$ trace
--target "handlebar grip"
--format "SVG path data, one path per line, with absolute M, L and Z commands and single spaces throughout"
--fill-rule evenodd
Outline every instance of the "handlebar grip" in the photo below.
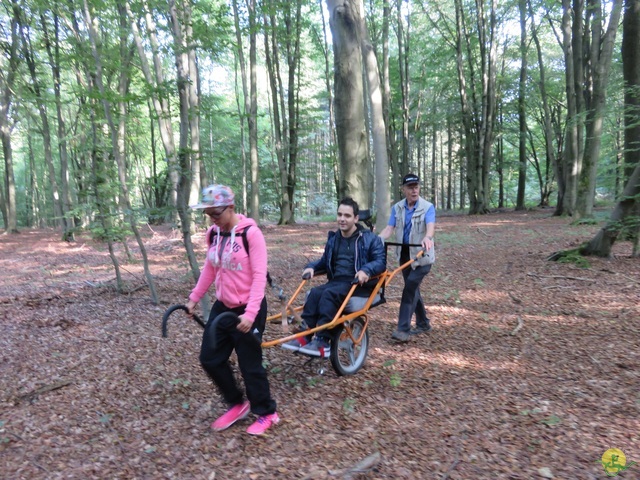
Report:
M 189 314 L 187 307 L 182 304 L 177 304 L 179 305 L 174 305 L 168 308 L 165 312 L 162 319 L 162 335 L 165 339 L 167 336 L 167 326 L 168 320 L 171 314 L 177 310 L 182 310 Z M 205 324 L 199 316 L 195 313 L 193 313 L 192 316 L 195 321 L 203 328 L 205 327 Z

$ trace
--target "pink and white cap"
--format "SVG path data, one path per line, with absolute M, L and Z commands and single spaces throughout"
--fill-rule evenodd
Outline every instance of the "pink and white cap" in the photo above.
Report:
M 217 185 L 213 184 L 203 189 L 201 202 L 195 205 L 193 205 L 189 208 L 196 209 L 204 209 L 214 207 L 225 207 L 234 205 L 234 193 L 229 187 L 222 185 Z

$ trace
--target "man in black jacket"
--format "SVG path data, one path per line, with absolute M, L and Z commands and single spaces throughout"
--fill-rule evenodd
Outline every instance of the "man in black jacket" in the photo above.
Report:
M 338 230 L 329 232 L 323 255 L 319 260 L 309 263 L 303 271 L 303 278 L 310 278 L 317 274 L 326 273 L 329 282 L 311 289 L 301 316 L 307 327 L 314 328 L 331 322 L 347 295 L 355 278 L 360 286 L 355 293 L 368 295 L 372 287 L 366 285 L 370 278 L 383 273 L 386 269 L 385 247 L 381 239 L 375 234 L 359 225 L 359 208 L 357 202 L 348 196 L 339 202 L 337 213 Z M 299 351 L 312 356 L 330 357 L 330 331 L 320 330 L 309 344 L 303 345 L 306 341 L 304 338 L 296 339 L 284 344 L 282 348 Z

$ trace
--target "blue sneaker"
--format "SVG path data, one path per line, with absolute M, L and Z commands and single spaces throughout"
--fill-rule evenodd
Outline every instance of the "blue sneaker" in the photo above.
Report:
M 331 348 L 329 342 L 325 339 L 321 337 L 315 337 L 313 341 L 299 349 L 299 352 L 307 355 L 320 357 L 323 358 L 329 358 Z

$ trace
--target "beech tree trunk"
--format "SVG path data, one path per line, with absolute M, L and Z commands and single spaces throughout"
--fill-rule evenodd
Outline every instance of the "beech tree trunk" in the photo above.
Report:
M 334 78 L 336 125 L 340 168 L 338 197 L 351 196 L 364 208 L 369 208 L 367 194 L 364 188 L 367 184 L 367 142 L 363 96 L 361 43 L 358 37 L 358 27 L 361 23 L 359 16 L 358 0 L 327 0 L 334 47 Z
M 360 9 L 362 48 L 365 66 L 369 97 L 372 131 L 373 147 L 375 162 L 375 182 L 376 228 L 378 232 L 385 228 L 390 214 L 389 167 L 387 152 L 386 129 L 384 118 L 382 97 L 383 98 L 377 59 L 374 49 L 369 36 L 364 16 L 364 4 L 360 1 Z

